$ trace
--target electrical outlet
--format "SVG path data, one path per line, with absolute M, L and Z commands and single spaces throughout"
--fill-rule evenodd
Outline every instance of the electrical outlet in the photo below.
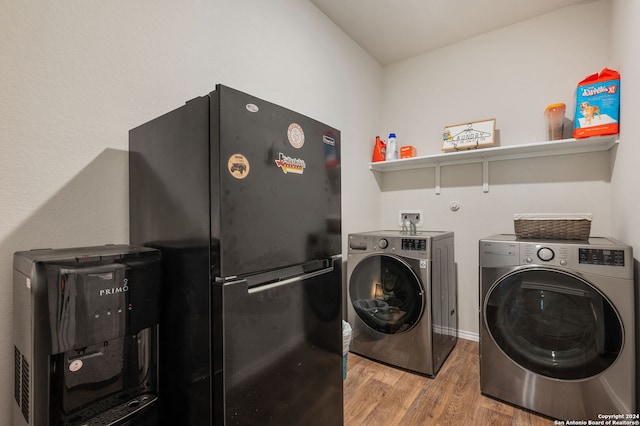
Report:
M 413 221 L 416 227 L 421 227 L 423 223 L 423 212 L 420 210 L 415 210 L 401 209 L 399 212 L 399 220 L 398 224 L 401 228 L 407 220 Z

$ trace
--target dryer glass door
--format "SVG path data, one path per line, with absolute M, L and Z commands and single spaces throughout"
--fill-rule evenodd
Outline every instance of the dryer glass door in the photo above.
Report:
M 506 355 L 525 369 L 547 377 L 569 380 L 576 380 L 593 376 L 607 369 L 617 358 L 623 346 L 623 325 L 615 309 L 607 298 L 589 283 L 574 275 L 549 269 L 534 268 L 517 271 L 501 278 L 490 289 L 484 304 L 484 319 L 491 336 Z
M 401 333 L 410 330 L 419 320 L 423 310 L 423 293 L 419 278 L 408 263 L 398 257 L 386 255 L 373 255 L 360 262 L 354 269 L 351 276 L 349 287 L 350 299 L 355 311 L 361 320 L 370 327 L 379 332 L 389 334 Z

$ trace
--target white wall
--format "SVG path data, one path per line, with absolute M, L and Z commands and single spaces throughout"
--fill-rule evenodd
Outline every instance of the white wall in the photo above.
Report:
M 563 9 L 461 42 L 427 54 L 383 67 L 383 124 L 381 132 L 396 131 L 401 145 L 415 145 L 419 155 L 440 153 L 443 126 L 496 117 L 500 145 L 506 146 L 546 140 L 543 112 L 548 104 L 559 102 L 567 104 L 568 116 L 573 117 L 576 84 L 583 78 L 606 67 L 615 68 L 609 61 L 611 4 L 608 0 L 603 0 Z M 617 235 L 612 225 L 610 152 L 496 162 L 490 163 L 489 193 L 482 193 L 482 168 L 480 164 L 442 167 L 442 195 L 434 195 L 434 169 L 386 173 L 380 177 L 381 199 L 381 227 L 398 229 L 398 208 L 424 210 L 425 229 L 454 231 L 459 291 L 459 325 L 462 336 L 473 337 L 478 334 L 478 240 L 494 233 L 513 233 L 512 214 L 531 212 L 593 212 L 592 235 Z M 458 201 L 462 207 L 454 213 L 448 208 L 451 201 Z
M 640 73 L 640 59 L 637 54 L 640 37 L 640 27 L 638 23 L 640 16 L 640 2 L 633 0 L 613 0 L 612 27 L 612 56 L 619 65 L 621 76 L 621 123 L 620 134 L 621 142 L 618 148 L 612 175 L 612 209 L 615 213 L 613 221 L 613 233 L 617 236 L 633 246 L 635 262 L 636 313 L 640 310 L 640 263 L 637 259 L 640 259 L 640 197 L 637 192 L 640 185 L 640 174 L 637 169 L 640 162 L 640 140 L 634 127 L 640 108 L 640 82 L 637 78 Z M 640 315 L 636 314 L 635 332 L 636 340 L 636 383 L 640 385 Z M 636 391 L 636 407 L 640 407 L 640 392 Z
M 375 129 L 379 119 L 381 68 L 309 2 L 294 0 L 219 0 L 184 2 L 128 1 L 89 2 L 76 0 L 61 2 L 0 0 L 0 225 L 0 424 L 10 424 L 13 395 L 12 302 L 12 255 L 14 251 L 45 247 L 66 247 L 128 242 L 128 130 L 213 89 L 219 82 L 298 111 L 342 130 L 344 233 L 378 226 L 378 187 L 366 167 Z
M 618 148 L 612 175 L 612 208 L 615 212 L 613 223 L 613 233 L 633 246 L 635 258 L 640 258 L 640 197 L 638 193 L 640 186 L 640 174 L 638 170 L 640 163 L 640 138 L 635 127 L 640 109 L 640 81 L 637 77 L 640 73 L 640 58 L 638 54 L 638 40 L 640 40 L 640 27 L 637 22 L 640 17 L 640 2 L 632 0 L 613 0 L 612 47 L 614 59 L 619 66 L 621 74 L 621 115 L 620 136 L 621 142 Z M 637 282 L 640 277 L 636 277 Z

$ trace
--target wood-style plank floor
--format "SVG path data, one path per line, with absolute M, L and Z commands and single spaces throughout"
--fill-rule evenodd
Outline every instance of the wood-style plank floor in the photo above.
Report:
M 347 370 L 347 377 L 344 383 L 344 425 L 349 426 L 367 425 L 372 426 L 406 425 L 411 426 L 469 425 L 524 426 L 545 426 L 554 425 L 553 421 L 481 395 L 479 381 L 479 350 L 477 342 L 458 338 L 457 344 L 434 380 L 429 378 L 384 365 L 352 353 L 348 353 Z

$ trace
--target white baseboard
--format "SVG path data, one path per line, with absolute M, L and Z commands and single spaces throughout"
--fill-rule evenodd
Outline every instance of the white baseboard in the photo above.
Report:
M 462 339 L 470 340 L 472 341 L 479 342 L 479 335 L 478 333 L 474 333 L 461 330 L 459 330 L 458 333 L 458 337 Z

